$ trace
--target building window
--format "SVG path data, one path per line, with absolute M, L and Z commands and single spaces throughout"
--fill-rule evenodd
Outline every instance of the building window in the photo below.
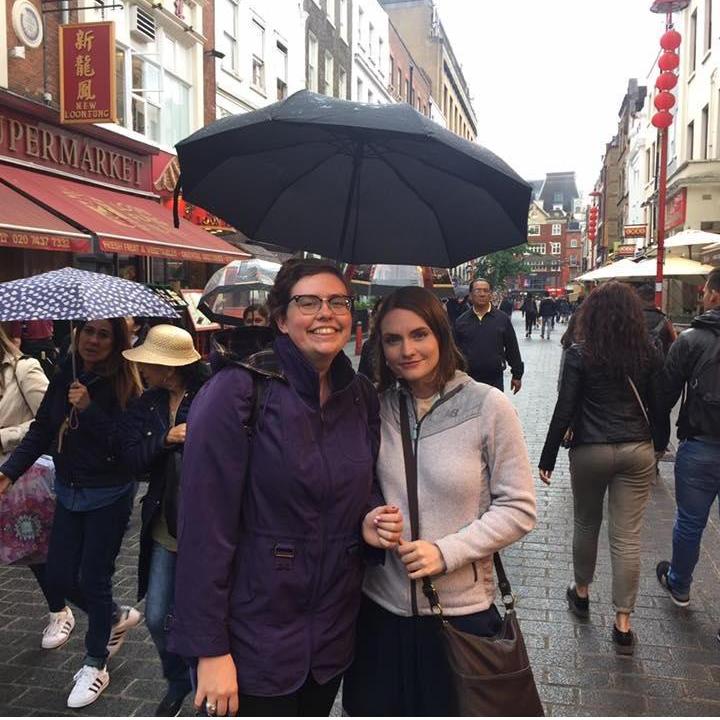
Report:
M 370 22 L 368 30 L 368 56 L 370 61 L 374 63 L 374 26 Z
M 690 54 L 689 59 L 690 72 L 694 73 L 696 69 L 697 59 L 697 9 L 692 14 L 690 20 L 690 32 L 689 45 L 688 49 Z
M 704 41 L 703 45 L 705 54 L 712 48 L 712 0 L 705 0 L 705 10 Z
M 342 68 L 338 67 L 338 97 L 341 99 L 347 99 L 347 76 L 346 72 Z
M 687 160 L 694 160 L 694 120 L 688 124 L 687 129 Z
M 537 254 L 541 255 L 545 255 L 546 253 L 546 245 L 545 243 L 542 243 L 538 244 L 530 245 L 530 249 Z
M 318 92 L 318 43 L 317 39 L 310 31 L 308 34 L 308 74 L 307 83 L 308 89 L 314 92 Z
M 278 41 L 276 45 L 277 87 L 277 100 L 282 100 L 287 97 L 288 59 L 288 55 L 287 48 Z
M 554 193 L 553 202 L 562 204 L 564 201 L 564 197 L 562 192 L 557 192 L 559 193 Z
M 406 102 L 407 102 L 412 105 L 412 101 L 411 88 L 409 77 L 405 82 L 405 94 Z
M 335 0 L 326 0 L 326 15 L 329 22 L 335 27 L 336 22 L 335 13 Z
M 265 88 L 265 72 L 264 49 L 264 39 L 265 31 L 263 26 L 254 19 L 251 24 L 252 60 L 252 85 L 264 92 Z
M 378 36 L 378 53 L 377 62 L 380 75 L 384 77 L 384 66 L 383 62 L 384 46 L 384 42 L 382 38 Z
M 395 75 L 395 66 L 394 59 L 392 55 L 390 55 L 390 84 L 392 85 L 394 81 Z
M 561 224 L 554 224 L 553 223 L 551 232 L 552 236 L 560 236 L 562 233 L 562 228 Z
M 403 83 L 403 76 L 402 69 L 398 67 L 397 72 L 397 93 L 402 101 Z
M 364 49 L 364 17 L 365 13 L 362 7 L 358 7 L 358 26 L 357 30 L 358 42 L 359 46 Z
M 333 57 L 331 53 L 325 50 L 324 57 L 324 87 L 323 92 L 325 95 L 332 96 L 333 92 L 334 68 Z
M 373 90 L 368 89 L 367 94 L 367 103 L 371 105 L 374 101 L 374 95 L 372 91 Z
M 561 252 L 561 243 L 557 242 L 552 242 L 551 245 L 551 254 L 556 255 L 560 254 Z
M 221 65 L 222 68 L 228 71 L 237 73 L 239 71 L 238 60 L 238 0 L 220 0 L 218 7 L 220 24 L 223 29 L 220 38 L 220 49 L 224 54 Z
M 570 247 L 573 248 L 577 248 L 578 246 L 578 240 L 576 239 L 571 239 L 570 243 Z
M 709 149 L 709 143 L 710 139 L 709 134 L 709 105 L 707 105 L 702 109 L 701 120 L 701 145 L 702 159 L 706 160 L 710 158 Z
M 358 102 L 364 102 L 364 84 L 362 79 L 358 77 L 356 81 L 356 98 Z
M 347 12 L 348 14 L 347 5 L 347 0 L 339 0 L 339 33 L 341 38 L 347 43 L 348 37 L 347 30 L 348 26 L 347 21 Z
M 528 226 L 528 235 L 531 236 L 539 236 L 541 233 L 540 226 L 536 224 L 533 224 Z

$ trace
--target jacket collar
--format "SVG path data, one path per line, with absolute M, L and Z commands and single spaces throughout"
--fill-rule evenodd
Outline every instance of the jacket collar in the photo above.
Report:
M 716 332 L 720 331 L 720 307 L 706 311 L 692 320 L 691 326 L 694 328 L 712 329 Z
M 303 400 L 310 406 L 319 408 L 320 388 L 319 373 L 287 335 L 281 335 L 275 339 L 273 346 L 285 378 Z M 355 372 L 350 361 L 342 350 L 332 362 L 329 373 L 331 392 L 335 394 L 347 388 L 355 378 Z

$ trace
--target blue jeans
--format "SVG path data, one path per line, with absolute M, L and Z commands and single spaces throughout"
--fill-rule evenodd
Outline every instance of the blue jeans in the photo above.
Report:
M 692 575 L 699 558 L 701 538 L 707 523 L 711 506 L 720 493 L 720 442 L 714 442 L 691 439 L 681 443 L 677 453 L 675 467 L 675 488 L 677 508 L 676 520 L 673 531 L 673 550 L 671 568 L 668 574 L 669 584 L 679 593 L 688 593 L 692 582 Z
M 56 612 L 65 607 L 65 600 L 69 599 L 88 614 L 88 629 L 85 637 L 86 655 L 83 664 L 104 667 L 107 656 L 107 648 L 112 626 L 117 618 L 117 608 L 112 595 L 112 580 L 115 569 L 115 562 L 131 513 L 131 495 L 125 494 L 110 505 L 93 510 L 73 512 L 57 502 L 49 543 L 47 560 L 42 580 L 36 575 L 46 596 L 50 610 Z
M 189 669 L 183 658 L 167 650 L 167 620 L 174 606 L 175 576 L 177 555 L 155 542 L 152 549 L 147 593 L 145 603 L 145 622 L 157 649 L 161 662 L 164 676 L 168 683 L 168 693 L 177 698 L 186 696 L 191 690 Z

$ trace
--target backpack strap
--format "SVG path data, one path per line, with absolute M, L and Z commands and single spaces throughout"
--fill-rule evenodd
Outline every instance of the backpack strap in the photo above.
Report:
M 17 368 L 18 365 L 21 360 L 25 360 L 34 359 L 30 356 L 26 355 L 22 355 L 16 359 L 15 363 L 13 363 L 13 378 L 17 386 L 19 392 L 25 404 L 30 411 L 34 418 L 35 414 L 23 390 L 21 382 L 18 375 Z

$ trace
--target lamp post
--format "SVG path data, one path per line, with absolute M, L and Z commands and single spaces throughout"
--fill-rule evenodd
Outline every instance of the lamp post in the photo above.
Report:
M 657 200 L 658 204 L 656 237 L 657 243 L 657 255 L 655 293 L 655 305 L 662 308 L 664 248 L 667 183 L 668 131 L 674 119 L 670 111 L 675 104 L 675 98 L 671 91 L 677 85 L 678 77 L 675 71 L 679 65 L 679 58 L 677 51 L 681 42 L 681 35 L 673 29 L 672 14 L 688 7 L 690 0 L 655 0 L 650 8 L 653 13 L 666 14 L 666 29 L 660 40 L 660 44 L 663 50 L 658 62 L 661 72 L 656 81 L 656 87 L 660 92 L 656 95 L 654 103 L 657 111 L 652 118 L 652 123 L 658 130 L 658 144 L 660 148 L 660 167 Z

